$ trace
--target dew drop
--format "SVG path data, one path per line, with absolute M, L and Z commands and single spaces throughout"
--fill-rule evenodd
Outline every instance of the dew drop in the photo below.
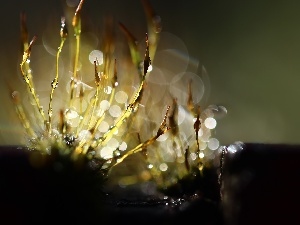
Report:
M 111 94 L 112 91 L 112 87 L 108 86 L 107 85 L 104 89 L 104 93 L 109 94 Z
M 223 106 L 215 105 L 211 105 L 207 108 L 212 111 L 215 118 L 223 118 L 227 113 L 227 109 Z
M 100 156 L 105 159 L 108 159 L 113 157 L 113 149 L 110 148 L 106 146 L 104 147 L 100 150 Z
M 52 80 L 51 85 L 51 86 L 53 89 L 57 88 L 58 84 L 59 83 L 55 81 L 57 80 Z
M 239 151 L 243 150 L 244 146 L 244 143 L 239 141 L 236 142 L 232 144 L 227 147 L 227 151 L 230 153 L 235 153 Z
M 49 117 L 52 117 L 53 113 L 52 109 L 49 109 L 48 112 Z
M 127 149 L 127 143 L 126 142 L 122 142 L 119 147 L 119 150 L 124 151 Z
M 66 119 L 73 119 L 78 117 L 79 116 L 77 112 L 74 110 L 68 109 L 65 111 L 65 115 Z

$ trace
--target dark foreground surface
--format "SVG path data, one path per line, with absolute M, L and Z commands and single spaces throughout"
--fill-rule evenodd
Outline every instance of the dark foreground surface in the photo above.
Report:
M 0 150 L 0 224 L 16 225 L 27 224 L 40 224 L 44 225 L 53 224 L 93 225 L 100 224 L 141 224 L 145 225 L 150 224 L 181 224 L 190 221 L 196 221 L 200 224 L 207 225 L 219 225 L 223 224 L 219 202 L 199 196 L 159 198 L 158 196 L 142 196 L 139 192 L 136 199 L 126 199 L 126 195 L 121 198 L 102 192 L 103 182 L 102 178 L 83 166 L 74 166 L 63 160 L 54 160 L 49 157 L 45 158 L 40 156 L 40 154 L 29 154 L 16 146 L 4 146 Z
M 223 200 L 219 201 L 204 197 L 176 197 L 164 199 L 153 196 L 147 196 L 129 200 L 125 198 L 119 199 L 102 192 L 103 180 L 83 167 L 70 167 L 65 162 L 55 161 L 43 158 L 38 155 L 28 157 L 27 151 L 23 151 L 14 146 L 0 146 L 0 224 L 18 225 L 23 224 L 112 224 L 118 223 L 123 224 L 174 224 L 195 223 L 201 225 L 220 225 L 299 224 L 300 180 L 300 146 L 291 145 L 263 144 L 246 143 L 234 153 L 228 152 L 225 156 L 223 171 L 222 188 Z
M 257 144 L 249 143 L 244 145 L 243 149 L 233 154 L 228 153 L 224 167 L 223 212 L 227 225 L 268 225 L 279 224 L 283 225 L 290 224 L 300 224 L 299 208 L 300 198 L 300 145 L 270 144 Z

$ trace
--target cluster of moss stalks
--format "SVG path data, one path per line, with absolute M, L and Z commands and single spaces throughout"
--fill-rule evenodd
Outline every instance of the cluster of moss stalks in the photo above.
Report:
M 101 166 L 107 161 L 100 158 L 92 157 L 88 153 L 92 150 L 91 143 L 86 140 L 80 142 L 73 152 L 65 154 L 61 148 L 56 148 L 55 145 L 51 146 L 51 154 L 47 154 L 39 149 L 30 149 L 30 151 L 26 148 L 9 147 L 1 152 L 6 157 L 0 157 L 0 165 L 1 193 L 6 193 L 1 203 L 0 212 L 4 219 L 10 219 L 10 224 L 22 224 L 22 221 L 28 221 L 28 224 L 60 224 L 64 223 L 71 224 L 99 224 L 104 220 L 113 222 L 112 214 L 109 208 L 113 205 L 111 196 L 104 193 L 103 188 L 108 177 L 108 171 Z M 219 201 L 219 192 L 217 178 L 217 172 L 215 166 L 207 164 L 200 170 L 198 165 L 182 178 L 178 178 L 178 182 L 168 187 L 159 189 L 158 191 L 173 198 L 179 198 L 196 195 L 202 198 L 208 198 L 215 201 Z M 112 164 L 116 165 L 128 156 L 142 151 L 170 128 L 166 124 L 166 116 L 155 136 L 127 153 L 124 157 L 120 157 L 112 160 Z M 21 66 L 24 78 L 29 88 L 31 94 L 36 97 L 30 75 L 30 69 L 26 67 L 26 63 L 29 58 L 33 40 L 25 50 Z M 52 90 L 49 106 L 49 119 L 46 131 L 51 134 L 51 122 L 52 110 L 51 105 L 53 92 L 57 85 L 57 78 L 56 76 Z M 151 61 L 149 57 L 149 46 L 147 46 L 144 63 L 144 80 Z M 132 104 L 133 109 L 137 105 L 140 100 L 142 91 L 143 83 L 140 89 Z M 25 128 L 31 131 L 27 125 L 27 120 L 23 111 L 18 111 Z M 16 109 L 20 110 L 20 106 L 17 98 L 14 98 Z M 62 122 L 61 130 L 67 129 Z M 65 31 L 62 29 L 62 38 L 64 38 Z M 43 117 L 45 113 L 38 107 Z M 12 213 L 19 216 L 13 218 Z M 96 75 L 96 81 L 101 79 Z M 125 115 L 130 113 L 131 109 L 127 111 Z M 199 113 L 197 122 L 199 122 Z M 64 122 L 64 116 L 61 120 Z M 76 157 L 74 161 L 74 153 Z M 96 129 L 89 129 L 92 131 Z

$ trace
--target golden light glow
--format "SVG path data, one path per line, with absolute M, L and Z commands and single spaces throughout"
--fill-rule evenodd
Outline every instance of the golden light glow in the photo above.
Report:
M 22 102 L 17 91 L 12 91 L 12 97 L 16 110 L 30 141 L 26 144 L 30 150 L 34 149 L 46 154 L 51 154 L 51 149 L 58 149 L 61 154 L 69 154 L 72 159 L 76 161 L 81 157 L 86 157 L 90 160 L 101 159 L 103 163 L 102 167 L 108 174 L 121 163 L 126 163 L 126 159 L 137 154 L 142 155 L 137 163 L 146 165 L 149 171 L 144 171 L 140 177 L 147 180 L 152 179 L 162 186 L 175 182 L 186 175 L 194 168 L 202 168 L 205 163 L 209 163 L 209 156 L 215 153 L 220 144 L 218 140 L 212 137 L 217 124 L 214 113 L 223 108 L 212 106 L 202 109 L 200 104 L 204 91 L 204 84 L 200 76 L 193 72 L 187 71 L 187 63 L 180 50 L 172 49 L 165 49 L 158 44 L 161 37 L 161 18 L 148 8 L 150 4 L 144 4 L 149 29 L 145 35 L 145 49 L 141 53 L 137 42 L 124 24 L 118 24 L 127 39 L 130 52 L 131 66 L 126 58 L 125 63 L 116 57 L 113 39 L 109 34 L 103 38 L 107 42 L 102 49 L 95 49 L 84 54 L 85 49 L 82 44 L 81 13 L 84 4 L 82 0 L 77 5 L 72 21 L 67 21 L 62 17 L 60 35 L 61 41 L 56 54 L 56 69 L 49 94 L 48 111 L 45 115 L 43 108 L 45 104 L 40 101 L 39 96 L 35 88 L 34 76 L 30 66 L 30 56 L 34 48 L 35 36 L 30 43 L 23 39 L 24 51 L 20 69 L 27 88 L 30 101 L 34 102 L 31 115 L 26 113 Z M 61 74 L 59 69 L 65 42 L 70 38 L 74 38 L 74 51 L 70 61 L 71 78 L 67 78 L 66 74 Z M 119 185 L 127 185 L 138 182 L 137 176 L 131 176 L 120 178 Z M 67 80 L 65 88 L 58 89 L 60 79 Z M 92 74 L 82 73 L 86 66 L 94 69 Z M 157 53 L 159 59 L 164 58 L 165 65 L 159 60 L 154 60 Z M 84 65 L 83 56 L 92 64 Z M 67 30 L 67 23 L 71 23 L 72 32 Z M 168 177 L 163 174 L 172 170 L 172 176 Z M 73 6 L 75 1 L 68 0 L 68 5 Z M 201 72 L 206 72 L 203 67 Z M 24 20 L 22 26 L 26 25 Z M 175 36 L 166 36 L 170 38 Z

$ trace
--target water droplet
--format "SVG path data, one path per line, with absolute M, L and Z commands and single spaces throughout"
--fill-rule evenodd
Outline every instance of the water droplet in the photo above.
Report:
M 113 157 L 113 152 L 115 150 L 106 146 L 104 147 L 100 150 L 100 156 L 104 159 L 108 159 Z
M 127 143 L 126 142 L 122 142 L 119 147 L 119 150 L 124 151 L 127 149 Z
M 15 99 L 19 98 L 19 92 L 17 91 L 13 91 L 11 95 L 13 99 Z
M 70 146 L 74 143 L 76 139 L 73 135 L 68 134 L 64 136 L 64 140 L 67 145 Z
M 227 151 L 230 153 L 235 153 L 239 151 L 243 150 L 244 146 L 244 143 L 240 141 L 238 141 L 232 144 L 227 147 Z
M 220 118 L 224 117 L 227 113 L 227 109 L 223 106 L 215 105 L 211 105 L 207 107 L 209 108 L 208 109 L 212 111 L 214 118 Z
M 53 89 L 57 88 L 58 84 L 58 82 L 54 79 L 53 81 L 52 79 L 51 86 Z
M 66 119 L 73 119 L 78 117 L 79 116 L 77 112 L 74 110 L 68 109 L 65 111 L 65 115 Z
M 107 85 L 104 89 L 104 93 L 109 94 L 111 94 L 112 91 L 112 87 L 108 86 Z
M 50 117 L 52 117 L 53 113 L 52 109 L 50 108 L 48 111 L 49 118 Z

